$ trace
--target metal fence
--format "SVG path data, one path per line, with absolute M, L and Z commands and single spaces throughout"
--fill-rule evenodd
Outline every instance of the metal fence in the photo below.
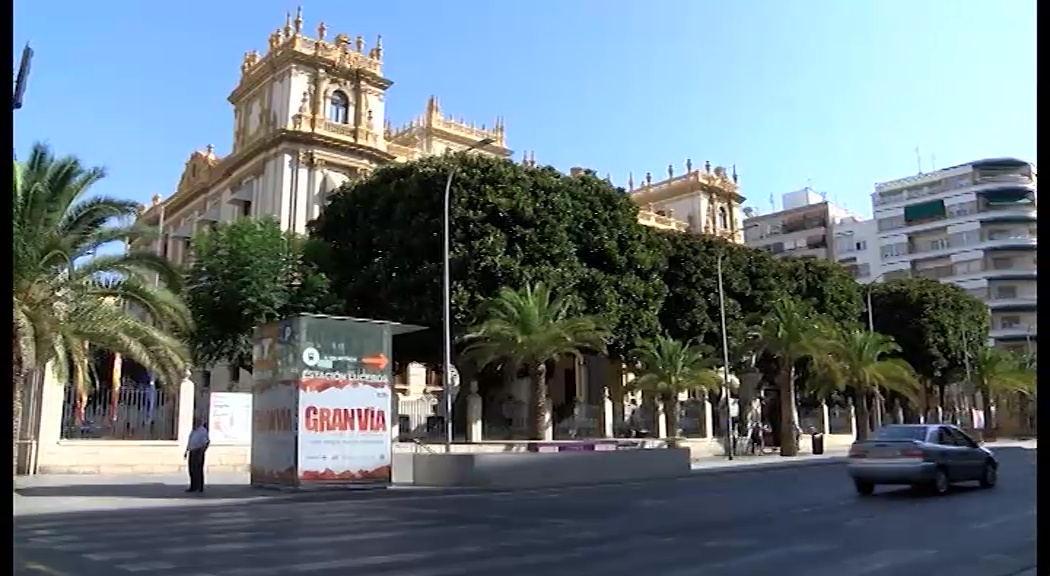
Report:
M 115 396 L 106 388 L 93 390 L 88 394 L 82 410 L 78 410 L 77 393 L 73 386 L 66 386 L 62 412 L 61 437 L 65 439 L 150 440 L 177 440 L 178 394 L 165 389 L 132 385 L 121 387 Z

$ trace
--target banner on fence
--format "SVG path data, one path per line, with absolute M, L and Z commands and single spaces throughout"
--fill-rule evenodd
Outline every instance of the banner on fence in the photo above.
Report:
M 210 440 L 214 444 L 250 444 L 252 437 L 252 393 L 210 393 L 208 423 Z

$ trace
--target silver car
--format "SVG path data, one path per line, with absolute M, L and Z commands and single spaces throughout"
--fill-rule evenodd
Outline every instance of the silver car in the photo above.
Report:
M 985 488 L 995 487 L 999 462 L 993 452 L 981 446 L 960 429 L 951 425 L 937 424 L 933 425 L 888 425 L 877 430 L 869 440 L 855 442 L 850 448 L 848 470 L 859 494 L 866 496 L 873 494 L 877 485 L 910 485 L 916 488 L 928 489 L 937 494 L 945 494 L 952 483 L 975 481 Z

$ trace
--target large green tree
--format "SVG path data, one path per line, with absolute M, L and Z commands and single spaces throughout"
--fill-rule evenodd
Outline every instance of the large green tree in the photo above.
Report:
M 192 240 L 194 260 L 188 271 L 186 298 L 196 322 L 191 341 L 196 361 L 205 365 L 226 361 L 246 370 L 251 370 L 253 330 L 257 325 L 298 313 L 334 313 L 340 308 L 327 277 L 305 256 L 308 241 L 304 238 L 282 230 L 276 220 L 242 218 L 198 233 Z
M 822 259 L 811 259 L 788 258 L 778 262 L 780 269 L 777 275 L 781 279 L 783 288 L 809 306 L 815 311 L 838 326 L 851 327 L 856 325 L 863 309 L 862 288 L 845 268 L 838 263 Z
M 13 163 L 13 345 L 14 431 L 16 443 L 21 423 L 23 394 L 27 370 L 42 370 L 51 362 L 60 382 L 71 376 L 82 404 L 91 368 L 91 348 L 117 353 L 160 375 L 165 384 L 177 383 L 184 377 L 190 354 L 180 337 L 191 327 L 190 314 L 177 294 L 182 280 L 167 260 L 150 252 L 132 250 L 101 255 L 100 250 L 121 241 L 133 246 L 153 238 L 154 231 L 131 224 L 140 207 L 137 203 L 103 196 L 87 197 L 90 188 L 106 175 L 103 169 L 86 167 L 73 156 L 56 157 L 46 145 L 36 143 L 25 161 Z
M 694 339 L 715 351 L 716 356 L 721 357 L 722 341 L 720 298 L 718 286 L 718 259 L 722 257 L 722 264 L 727 332 L 731 363 L 736 369 L 748 351 L 755 323 L 768 314 L 773 303 L 787 295 L 781 275 L 782 266 L 766 252 L 737 245 L 709 236 L 662 232 L 667 261 L 662 278 L 668 290 L 659 314 L 660 323 L 669 337 L 683 341 Z
M 983 302 L 959 286 L 923 278 L 889 280 L 871 287 L 872 316 L 875 331 L 891 336 L 901 349 L 899 356 L 908 362 L 924 381 L 931 383 L 940 393 L 938 399 L 943 405 L 945 388 L 964 374 L 968 357 L 984 346 L 988 338 L 990 324 L 988 308 Z M 926 397 L 925 405 L 929 407 L 930 398 Z
M 405 322 L 435 328 L 441 326 L 442 298 L 442 193 L 450 170 L 454 170 L 451 213 L 451 267 L 453 334 L 460 335 L 481 320 L 476 311 L 502 287 L 542 282 L 562 294 L 570 295 L 579 309 L 604 320 L 613 332 L 609 353 L 622 357 L 641 338 L 653 336 L 660 331 L 656 315 L 665 290 L 660 278 L 663 258 L 659 240 L 637 223 L 637 208 L 623 192 L 589 172 L 570 176 L 548 167 L 528 167 L 506 160 L 474 155 L 453 154 L 381 168 L 365 180 L 349 183 L 336 193 L 318 220 L 311 225 L 312 235 L 328 245 L 325 269 L 349 314 Z M 441 338 L 430 331 L 398 337 L 398 353 L 402 358 L 436 362 L 440 356 Z

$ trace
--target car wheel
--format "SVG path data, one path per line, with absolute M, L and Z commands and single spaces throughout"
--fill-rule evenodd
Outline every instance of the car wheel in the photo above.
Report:
M 997 467 L 991 462 L 987 462 L 984 467 L 981 479 L 979 480 L 981 488 L 991 488 L 995 486 L 997 482 Z
M 859 495 L 864 496 L 870 496 L 874 493 L 875 489 L 875 485 L 873 483 L 861 481 L 855 481 L 855 487 Z
M 939 468 L 935 471 L 931 487 L 932 490 L 935 495 L 944 495 L 949 491 L 950 483 L 947 474 L 943 469 Z

